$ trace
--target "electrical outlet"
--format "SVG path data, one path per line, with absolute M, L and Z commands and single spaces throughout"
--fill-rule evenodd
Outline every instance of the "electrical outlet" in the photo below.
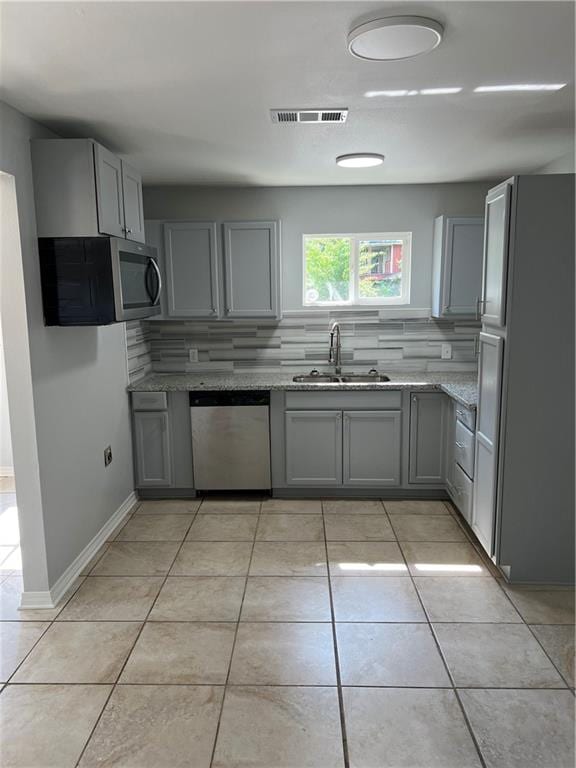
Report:
M 452 359 L 452 345 L 449 343 L 442 343 L 441 348 L 441 359 Z
M 198 354 L 198 349 L 193 348 L 189 348 L 189 361 L 197 363 L 199 359 Z
M 104 449 L 104 463 L 105 467 L 109 466 L 111 463 L 113 459 L 111 446 L 109 446 Z

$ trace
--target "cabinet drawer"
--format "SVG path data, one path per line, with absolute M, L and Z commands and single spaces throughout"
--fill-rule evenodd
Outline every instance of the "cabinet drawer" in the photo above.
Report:
M 367 392 L 349 391 L 320 391 L 316 392 L 306 391 L 287 391 L 286 396 L 286 408 L 319 410 L 324 409 L 333 409 L 350 410 L 367 409 L 376 410 L 401 409 L 401 391 L 394 391 L 371 391 Z
M 463 423 L 469 430 L 473 431 L 475 430 L 476 416 L 476 410 L 468 408 L 460 404 L 456 404 L 456 414 L 457 420 Z
M 167 392 L 132 392 L 132 409 L 135 411 L 148 411 L 167 410 Z
M 457 463 L 454 467 L 454 478 L 455 502 L 463 516 L 471 524 L 472 514 L 473 482 Z
M 469 430 L 463 423 L 457 420 L 456 422 L 454 456 L 456 461 L 469 477 L 473 479 L 474 473 L 474 433 Z

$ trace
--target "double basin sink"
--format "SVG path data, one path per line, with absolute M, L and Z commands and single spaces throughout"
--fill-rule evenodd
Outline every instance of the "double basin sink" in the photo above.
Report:
M 387 375 L 381 374 L 375 371 L 364 374 L 351 373 L 336 375 L 320 373 L 321 372 L 313 371 L 308 374 L 294 376 L 293 381 L 297 383 L 317 384 L 336 383 L 362 384 L 364 383 L 369 384 L 381 382 L 387 382 L 391 380 Z

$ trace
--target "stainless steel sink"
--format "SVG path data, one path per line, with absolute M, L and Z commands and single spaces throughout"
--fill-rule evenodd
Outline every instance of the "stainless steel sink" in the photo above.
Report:
M 387 382 L 391 379 L 386 375 L 382 374 L 349 374 L 340 376 L 340 381 L 343 383 L 370 383 Z
M 294 376 L 293 381 L 297 383 L 311 383 L 315 384 L 338 383 L 352 383 L 365 384 L 391 381 L 388 376 L 375 372 L 366 374 L 352 373 L 335 376 L 337 375 L 323 374 L 315 370 L 307 374 Z
M 293 381 L 297 383 L 340 383 L 341 379 L 340 377 L 336 376 L 320 374 L 308 374 L 304 375 L 298 375 L 293 377 Z

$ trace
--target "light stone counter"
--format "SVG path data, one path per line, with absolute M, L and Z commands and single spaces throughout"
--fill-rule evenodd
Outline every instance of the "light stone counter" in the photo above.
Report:
M 293 373 L 213 374 L 152 374 L 128 386 L 128 391 L 146 392 L 157 391 L 190 391 L 269 390 L 331 391 L 336 390 L 354 391 L 404 389 L 415 391 L 442 391 L 461 404 L 470 408 L 477 408 L 477 378 L 475 374 L 444 373 L 396 373 L 387 371 L 390 382 L 358 383 L 297 383 L 292 380 Z

